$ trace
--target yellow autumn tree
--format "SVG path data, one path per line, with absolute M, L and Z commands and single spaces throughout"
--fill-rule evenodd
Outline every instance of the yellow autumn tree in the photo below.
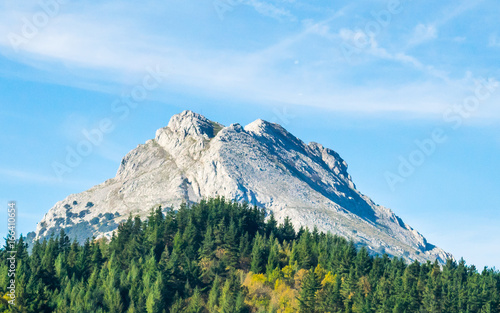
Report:
M 259 308 L 267 308 L 270 302 L 271 297 L 272 289 L 269 285 L 267 277 L 263 274 L 256 274 L 249 272 L 243 282 L 242 285 L 247 288 L 248 292 L 245 302 L 249 305 Z
M 300 296 L 297 290 L 290 287 L 286 282 L 281 279 L 277 279 L 275 284 L 270 303 L 272 311 L 276 310 L 276 312 L 281 313 L 289 313 L 298 312 L 299 304 L 297 298 Z

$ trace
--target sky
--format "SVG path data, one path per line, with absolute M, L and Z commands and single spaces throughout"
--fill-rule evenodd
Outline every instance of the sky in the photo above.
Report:
M 225 125 L 236 123 L 245 125 L 259 118 L 278 123 L 306 142 L 315 141 L 338 152 L 349 165 L 349 171 L 358 189 L 379 204 L 388 207 L 431 242 L 480 269 L 486 266 L 500 268 L 500 85 L 500 25 L 498 21 L 500 6 L 497 1 L 413 1 L 409 0 L 361 1 L 238 0 L 170 1 L 73 1 L 69 0 L 5 1 L 0 2 L 0 201 L 0 236 L 5 237 L 7 226 L 7 202 L 15 200 L 18 208 L 17 232 L 25 234 L 35 229 L 37 223 L 54 204 L 70 194 L 81 192 L 114 176 L 122 158 L 127 152 L 154 136 L 156 129 L 166 126 L 171 116 L 189 108 Z

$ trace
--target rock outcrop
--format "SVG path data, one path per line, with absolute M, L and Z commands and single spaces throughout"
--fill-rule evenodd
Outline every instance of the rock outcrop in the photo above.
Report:
M 50 209 L 38 225 L 34 237 L 43 238 L 64 228 L 71 237 L 83 241 L 90 236 L 109 237 L 121 222 L 128 218 L 130 213 L 145 218 L 153 207 L 160 205 L 164 208 L 177 208 L 182 202 L 193 203 L 203 198 L 220 196 L 266 208 L 273 212 L 278 222 L 289 216 L 296 227 L 306 226 L 346 237 L 376 253 L 386 253 L 393 256 L 401 256 L 409 260 L 436 260 L 443 262 L 452 256 L 436 246 L 429 244 L 423 236 L 404 222 L 389 209 L 378 205 L 357 190 L 347 170 L 347 164 L 337 153 L 317 143 L 306 144 L 279 125 L 260 120 L 243 127 L 237 123 L 226 127 L 190 111 L 186 111 L 172 117 L 167 127 L 158 130 L 155 137 L 131 151 L 124 157 L 115 177 L 82 193 L 70 195 Z

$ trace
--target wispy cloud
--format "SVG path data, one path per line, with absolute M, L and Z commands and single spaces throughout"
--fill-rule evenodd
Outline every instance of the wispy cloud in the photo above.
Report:
M 443 10 L 443 13 L 440 18 L 436 20 L 433 24 L 437 27 L 446 24 L 460 16 L 472 10 L 481 4 L 485 0 L 470 1 L 466 0 L 462 0 L 458 5 L 454 0 L 448 7 Z
M 50 184 L 55 183 L 59 183 L 56 177 L 48 176 L 31 172 L 10 169 L 0 168 L 0 175 L 6 178 L 28 183 L 48 183 Z
M 42 185 L 62 185 L 66 186 L 71 185 L 77 187 L 87 187 L 97 183 L 94 181 L 74 180 L 76 181 L 66 179 L 62 181 L 58 179 L 55 175 L 49 175 L 33 172 L 22 170 L 14 169 L 0 168 L 0 176 L 4 181 L 8 180 L 14 182 L 25 184 Z
M 289 10 L 285 9 L 286 8 L 279 7 L 270 3 L 258 0 L 244 0 L 241 2 L 252 7 L 259 13 L 266 16 L 280 20 L 288 19 L 289 20 L 296 20 L 295 15 L 291 14 Z
M 412 46 L 418 45 L 427 41 L 429 41 L 437 38 L 437 30 L 435 26 L 434 25 L 430 25 L 418 24 L 415 28 L 412 36 L 409 41 L 409 44 Z
M 186 39 L 175 35 L 173 31 L 158 28 L 158 24 L 149 23 L 150 12 L 138 12 L 137 17 L 99 14 L 100 11 L 118 12 L 125 11 L 129 4 L 112 1 L 103 7 L 72 9 L 63 12 L 35 38 L 22 46 L 18 54 L 13 51 L 6 36 L 0 36 L 0 52 L 9 58 L 49 72 L 63 72 L 58 83 L 75 85 L 84 88 L 102 88 L 108 84 L 127 84 L 136 83 L 137 78 L 142 76 L 147 67 L 157 66 L 169 74 L 163 89 L 166 97 L 171 90 L 200 94 L 237 101 L 253 101 L 265 104 L 277 104 L 286 103 L 304 106 L 313 106 L 332 110 L 422 112 L 433 114 L 449 104 L 456 95 L 458 81 L 452 80 L 446 71 L 402 49 L 384 46 L 375 38 L 356 28 L 343 27 L 339 19 L 344 15 L 342 9 L 321 21 L 305 20 L 293 31 L 273 34 L 273 40 L 262 34 L 262 39 L 268 44 L 256 43 L 253 47 L 230 49 L 213 45 L 202 36 Z M 369 43 L 365 53 L 360 54 L 362 66 L 346 64 L 338 48 L 341 41 L 359 37 Z M 395 80 L 383 75 L 384 69 L 378 62 L 384 60 L 396 66 L 408 68 L 409 72 L 417 71 L 421 78 L 395 87 Z M 437 37 L 437 23 L 429 24 L 419 24 L 414 30 L 412 41 L 415 45 Z M 257 0 L 248 0 L 248 4 L 265 11 L 277 18 L 290 18 L 293 14 L 277 5 L 264 3 Z M 345 79 L 346 74 L 362 76 L 367 74 L 377 77 L 376 87 L 357 82 L 347 85 Z M 14 11 L 2 11 L 0 15 L 1 20 L 15 21 L 20 15 Z M 12 24 L 0 24 L 0 34 L 10 33 Z M 178 27 L 189 27 L 193 25 L 183 24 Z M 261 37 L 254 37 L 254 41 L 259 41 Z M 467 9 L 463 8 L 452 16 Z
M 441 71 L 430 65 L 425 65 L 415 57 L 401 51 L 397 52 L 391 52 L 380 46 L 374 35 L 369 35 L 360 29 L 354 30 L 342 28 L 339 32 L 339 37 L 343 40 L 351 42 L 354 44 L 362 42 L 365 47 L 366 53 L 381 59 L 390 60 L 406 65 L 410 66 L 429 75 L 440 79 L 446 82 L 450 82 L 450 79 L 445 71 Z M 426 35 L 418 35 L 419 39 L 421 43 L 424 37 L 433 37 L 428 34 Z M 427 30 L 424 32 L 431 32 L 433 31 Z

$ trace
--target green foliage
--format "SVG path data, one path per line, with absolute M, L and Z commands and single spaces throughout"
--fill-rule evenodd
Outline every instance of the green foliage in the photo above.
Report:
M 82 245 L 70 241 L 64 231 L 48 240 L 34 243 L 30 255 L 23 237 L 17 242 L 16 308 L 9 307 L 7 301 L 8 265 L 6 248 L 0 249 L 0 312 L 139 312 L 178 313 L 323 312 L 433 312 L 459 313 L 463 312 L 500 313 L 500 272 L 486 267 L 480 274 L 474 266 L 467 266 L 463 260 L 457 262 L 450 260 L 443 266 L 432 262 L 406 264 L 404 260 L 386 256 L 371 256 L 365 248 L 356 249 L 353 243 L 339 237 L 302 228 L 296 233 L 289 218 L 279 225 L 271 214 L 266 221 L 265 210 L 216 198 L 202 201 L 189 207 L 183 204 L 177 211 L 154 208 L 146 221 L 131 216 L 121 225 L 111 239 L 89 240 Z
M 321 289 L 318 275 L 312 269 L 307 272 L 302 282 L 299 303 L 300 301 L 299 313 L 313 313 L 317 312 L 317 292 Z

